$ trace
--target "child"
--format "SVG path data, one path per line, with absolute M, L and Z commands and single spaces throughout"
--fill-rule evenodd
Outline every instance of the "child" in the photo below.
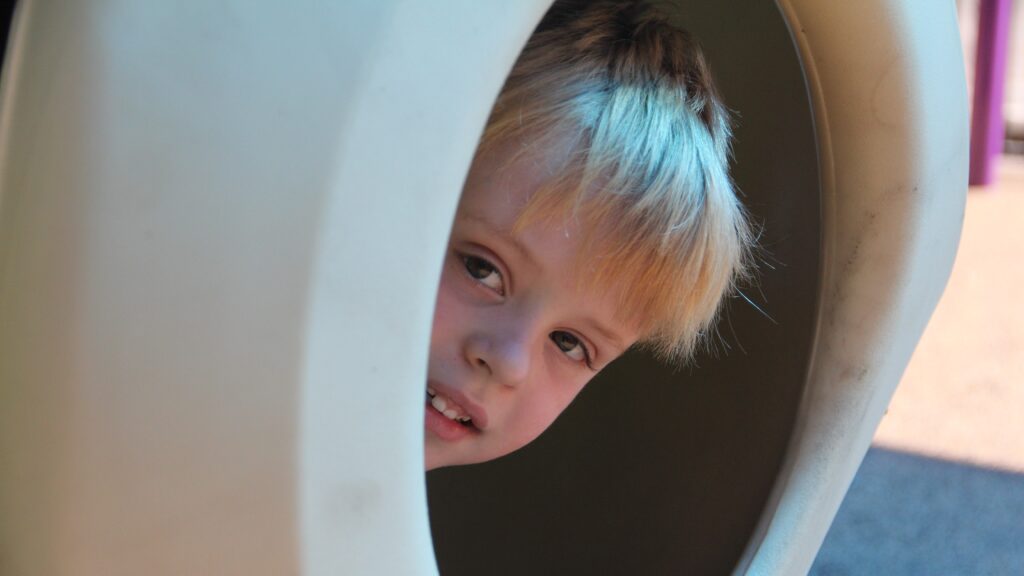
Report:
M 523 447 L 548 427 L 596 373 L 636 343 L 671 361 L 686 360 L 713 321 L 720 302 L 745 271 L 751 238 L 745 215 L 728 176 L 729 124 L 700 51 L 687 34 L 669 25 L 649 8 L 632 1 L 556 2 L 519 57 L 495 105 L 467 179 L 453 227 L 436 304 L 427 383 L 425 468 L 488 461 Z

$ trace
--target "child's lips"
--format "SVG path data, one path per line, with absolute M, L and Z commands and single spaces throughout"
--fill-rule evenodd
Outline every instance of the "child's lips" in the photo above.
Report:
M 471 426 L 465 425 L 450 419 L 435 409 L 428 400 L 425 404 L 425 426 L 428 432 L 445 441 L 450 442 L 454 442 L 481 433 Z
M 481 431 L 487 428 L 488 419 L 486 411 L 482 407 L 460 391 L 456 389 L 449 387 L 434 380 L 428 380 L 427 387 L 432 389 L 442 396 L 458 405 L 461 410 L 456 410 L 467 415 L 471 418 L 473 427 Z

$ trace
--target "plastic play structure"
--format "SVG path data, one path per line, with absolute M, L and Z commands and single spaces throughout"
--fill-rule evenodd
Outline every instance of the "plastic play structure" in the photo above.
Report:
M 0 94 L 0 573 L 41 575 L 279 574 L 718 574 L 790 576 L 807 572 L 949 274 L 958 241 L 967 184 L 967 100 L 954 6 L 926 0 L 665 1 L 670 12 L 701 39 L 728 105 L 737 113 L 735 178 L 763 232 L 761 279 L 723 315 L 719 353 L 702 357 L 692 369 L 674 373 L 639 355 L 628 356 L 595 380 L 547 434 L 519 454 L 479 466 L 422 473 L 423 392 L 434 291 L 457 197 L 487 115 L 513 60 L 551 1 L 175 2 L 21 0 L 11 21 Z

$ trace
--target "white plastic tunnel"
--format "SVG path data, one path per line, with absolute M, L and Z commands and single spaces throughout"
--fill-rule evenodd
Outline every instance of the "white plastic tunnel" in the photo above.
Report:
M 763 234 L 760 280 L 729 306 L 719 330 L 729 349 L 675 373 L 638 354 L 625 357 L 589 386 L 552 429 L 521 453 L 485 465 L 423 473 L 423 393 L 435 286 L 459 191 L 491 105 L 510 67 L 551 1 L 171 2 L 21 0 L 14 11 L 3 66 L 0 118 L 0 573 L 13 575 L 306 574 L 740 574 L 788 576 L 807 572 L 945 282 L 957 247 L 966 189 L 967 143 L 966 89 L 953 3 L 915 0 L 666 1 L 667 10 L 700 39 L 737 125 L 734 175 Z

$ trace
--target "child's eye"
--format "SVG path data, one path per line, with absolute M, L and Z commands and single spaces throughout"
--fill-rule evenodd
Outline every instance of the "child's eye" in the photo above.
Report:
M 493 264 L 482 258 L 468 255 L 462 257 L 464 265 L 468 273 L 475 279 L 489 288 L 500 294 L 504 295 L 504 283 L 501 274 Z
M 579 338 L 569 332 L 561 331 L 557 331 L 550 334 L 551 340 L 571 359 L 578 362 L 584 362 L 589 368 L 591 365 L 591 360 L 589 352 Z

